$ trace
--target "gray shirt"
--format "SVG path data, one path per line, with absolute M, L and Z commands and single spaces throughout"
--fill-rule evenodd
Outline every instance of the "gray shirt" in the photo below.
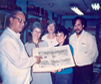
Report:
M 37 73 L 39 72 L 35 73 L 32 72 L 32 79 L 33 77 L 31 84 L 52 84 L 52 82 L 50 72 L 43 72 Z M 37 47 L 41 48 L 42 47 L 48 47 L 48 45 L 46 41 L 44 41 L 40 40 L 38 44 L 36 45 L 34 42 L 30 41 L 25 44 L 25 47 L 27 52 L 29 56 L 32 55 L 32 49 Z

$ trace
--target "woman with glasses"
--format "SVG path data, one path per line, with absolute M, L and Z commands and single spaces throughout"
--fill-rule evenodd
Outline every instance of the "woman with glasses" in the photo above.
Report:
M 66 69 L 61 69 L 53 71 L 55 73 L 52 73 L 52 78 L 53 84 L 72 84 L 73 76 L 73 69 L 71 68 L 64 68 Z M 58 27 L 56 31 L 56 39 L 58 43 L 59 44 L 54 47 L 56 47 L 59 46 L 57 47 L 61 46 L 68 45 L 67 36 L 67 30 L 63 27 Z M 73 49 L 70 45 L 70 48 L 73 54 Z
M 32 52 L 31 52 L 33 48 L 46 47 L 48 47 L 48 45 L 46 41 L 40 40 L 40 37 L 43 31 L 42 32 L 43 28 L 42 30 L 42 25 L 38 22 L 34 22 L 31 29 L 32 39 L 28 42 L 25 44 L 25 47 L 29 56 L 33 55 L 32 54 Z M 52 84 L 51 77 L 50 73 L 48 72 L 43 72 L 37 73 L 39 72 L 33 73 L 32 71 L 32 80 L 31 84 Z
M 55 28 L 56 24 L 54 20 L 48 20 L 46 24 L 46 28 L 48 33 L 43 36 L 42 39 L 43 40 L 45 40 L 48 44 L 49 47 L 53 47 L 59 43 L 56 41 L 56 37 L 54 31 L 55 33 Z

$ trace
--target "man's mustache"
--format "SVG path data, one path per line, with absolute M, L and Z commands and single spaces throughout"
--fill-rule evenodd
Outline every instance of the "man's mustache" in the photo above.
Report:
M 77 28 L 77 29 L 74 30 L 75 32 L 79 30 L 81 30 Z

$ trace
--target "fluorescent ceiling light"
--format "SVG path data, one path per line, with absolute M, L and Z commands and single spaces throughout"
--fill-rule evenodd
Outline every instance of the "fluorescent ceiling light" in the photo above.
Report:
M 79 15 L 85 15 L 77 8 L 79 7 L 71 7 L 71 11 L 72 10 Z
M 100 8 L 100 4 L 98 3 L 92 3 L 91 6 L 93 10 L 99 10 Z

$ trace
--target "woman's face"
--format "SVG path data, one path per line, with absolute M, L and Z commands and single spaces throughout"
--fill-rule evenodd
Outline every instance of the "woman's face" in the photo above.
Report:
M 64 43 L 65 40 L 67 36 L 63 34 L 65 33 L 61 32 L 58 32 L 56 35 L 56 39 L 59 44 Z
M 31 31 L 32 37 L 33 38 L 37 40 L 40 38 L 41 34 L 41 29 L 37 28 L 34 28 L 32 32 Z
M 55 29 L 55 25 L 52 23 L 53 24 L 49 24 L 47 28 L 48 33 L 54 33 Z

